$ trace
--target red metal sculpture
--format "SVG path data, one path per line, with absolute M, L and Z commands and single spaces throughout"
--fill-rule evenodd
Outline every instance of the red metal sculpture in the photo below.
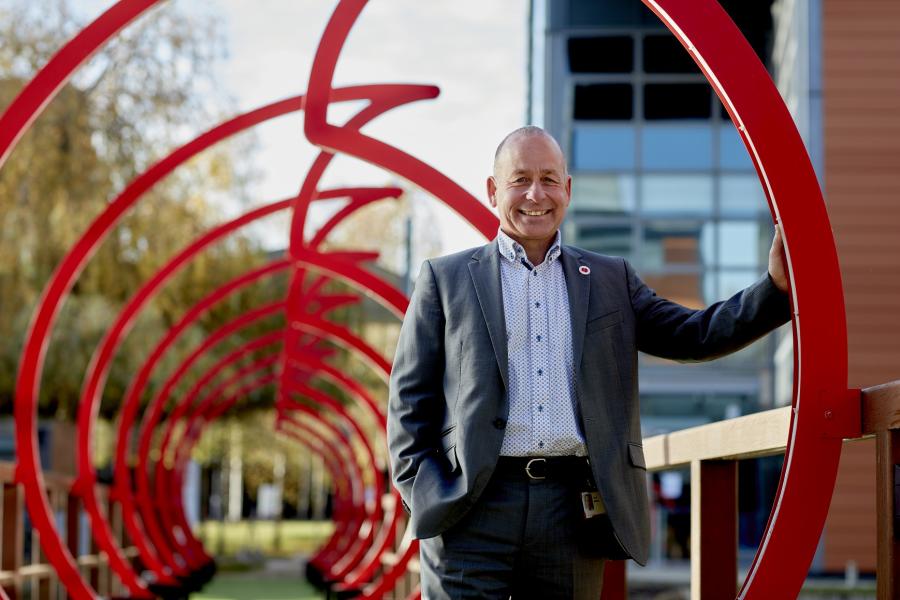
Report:
M 774 219 L 783 229 L 792 290 L 794 349 L 794 373 L 793 414 L 779 489 L 763 539 L 739 597 L 765 599 L 798 595 L 822 532 L 836 477 L 842 438 L 860 435 L 859 404 L 852 405 L 847 390 L 847 334 L 840 272 L 833 237 L 818 182 L 798 131 L 770 76 L 734 23 L 715 0 L 644 0 L 689 51 L 726 107 L 754 162 Z
M 354 456 L 353 443 L 366 450 L 367 464 L 325 459 L 336 483 L 336 532 L 312 561 L 330 576 L 374 599 L 390 590 L 416 551 L 414 540 L 403 544 L 399 563 L 376 578 L 375 569 L 398 533 L 398 501 L 382 514 L 382 480 L 375 447 L 347 408 L 309 384 L 313 377 L 326 377 L 349 393 L 381 428 L 384 412 L 359 383 L 328 364 L 324 339 L 363 358 L 386 380 L 390 363 L 355 335 L 325 318 L 326 311 L 354 298 L 318 294 L 327 277 L 308 280 L 310 270 L 344 282 L 375 299 L 402 318 L 408 298 L 362 266 L 378 254 L 352 251 L 322 252 L 319 245 L 341 220 L 368 202 L 400 194 L 398 190 L 318 190 L 322 175 L 338 152 L 359 158 L 407 179 L 448 205 L 489 239 L 497 229 L 497 220 L 486 207 L 433 167 L 360 130 L 363 125 L 393 107 L 438 95 L 433 86 L 375 85 L 333 89 L 333 75 L 344 41 L 367 1 L 340 0 L 316 52 L 306 95 L 278 102 L 229 120 L 172 153 L 129 184 L 73 245 L 48 284 L 33 317 L 21 357 L 15 403 L 18 482 L 24 487 L 27 507 L 43 549 L 70 596 L 79 600 L 96 597 L 59 535 L 47 500 L 37 448 L 35 417 L 45 350 L 59 309 L 88 258 L 121 218 L 151 187 L 186 160 L 228 136 L 290 111 L 304 110 L 304 135 L 321 149 L 296 198 L 257 209 L 202 236 L 173 259 L 135 294 L 102 340 L 89 367 L 79 412 L 78 480 L 75 487 L 90 517 L 95 538 L 132 598 L 152 598 L 149 583 L 136 572 L 113 537 L 105 510 L 97 499 L 89 445 L 109 364 L 130 324 L 161 286 L 202 248 L 248 222 L 287 207 L 293 208 L 288 259 L 249 273 L 213 292 L 165 336 L 133 381 L 123 405 L 117 447 L 115 492 L 130 536 L 159 585 L 177 587 L 210 560 L 191 533 L 179 499 L 183 466 L 204 427 L 257 387 L 275 384 L 279 387 L 279 429 L 324 454 Z M 859 423 L 847 393 L 846 328 L 836 252 L 818 184 L 797 131 L 770 78 L 746 41 L 715 0 L 643 0 L 686 47 L 724 103 L 754 161 L 775 220 L 783 226 L 792 288 L 795 377 L 792 420 L 780 487 L 764 538 L 739 597 L 745 598 L 788 597 L 798 593 L 821 533 L 837 469 L 842 435 L 858 435 Z M 184 328 L 223 296 L 264 276 L 293 269 L 288 298 L 247 312 L 214 334 L 186 359 L 151 403 L 142 421 L 134 492 L 127 454 L 142 392 L 156 364 Z M 82 31 L 50 60 L 0 117 L 0 167 L 28 127 L 78 67 L 118 31 L 157 2 L 153 0 L 121 0 Z M 275 314 L 286 317 L 285 333 L 264 336 L 229 354 L 201 378 L 170 415 L 156 465 L 150 468 L 151 440 L 177 382 L 200 356 L 248 323 Z M 308 240 L 304 239 L 307 212 L 313 200 L 349 195 L 349 204 Z M 280 341 L 283 355 L 256 360 L 201 397 L 201 389 L 249 353 Z M 330 104 L 349 100 L 365 100 L 369 103 L 340 127 L 327 121 Z M 166 465 L 175 425 L 183 418 L 187 424 Z M 223 399 L 225 390 L 262 370 L 264 374 Z M 374 484 L 376 502 L 367 502 L 362 486 L 367 476 Z M 339 417 L 354 432 L 353 441 L 330 422 Z M 310 297 L 322 302 L 319 310 L 308 310 Z M 296 418 L 298 413 L 318 424 L 315 428 Z M 355 528 L 366 526 L 367 534 L 359 538 Z M 307 403 L 291 400 L 298 393 Z

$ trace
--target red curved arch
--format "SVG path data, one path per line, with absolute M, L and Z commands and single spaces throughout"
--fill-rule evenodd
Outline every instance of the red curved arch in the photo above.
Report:
M 147 504 L 151 496 L 141 477 L 136 478 L 137 489 L 132 491 L 132 478 L 127 469 L 117 461 L 116 483 L 117 497 L 122 507 L 123 520 L 130 529 L 131 536 L 145 536 L 140 539 L 132 538 L 135 544 L 145 552 L 150 552 L 150 539 L 167 565 L 178 565 L 165 544 L 157 523 L 152 514 L 152 505 Z M 178 382 L 200 356 L 218 343 L 237 331 L 263 318 L 282 314 L 284 307 L 284 302 L 273 302 L 250 311 L 231 321 L 206 338 L 185 360 L 166 381 L 162 387 L 152 398 L 148 411 L 158 419 L 167 401 Z M 137 473 L 146 472 L 146 461 L 150 451 L 149 441 L 139 440 Z M 144 532 L 142 531 L 134 509 L 135 500 L 142 511 Z M 117 440 L 117 456 L 120 454 L 118 446 L 124 440 Z M 122 456 L 126 449 L 123 445 Z
M 223 327 L 226 331 L 223 335 L 222 330 L 216 332 L 182 364 L 180 368 L 167 380 L 159 394 L 154 398 L 148 411 L 151 415 L 146 418 L 142 428 L 139 447 L 137 473 L 138 501 L 147 531 L 157 530 L 157 536 L 152 538 L 167 560 L 170 555 L 167 548 L 163 546 L 164 539 L 154 519 L 155 515 L 150 498 L 150 485 L 147 477 L 146 458 L 150 453 L 150 435 L 156 422 L 162 414 L 161 408 L 165 403 L 165 399 L 181 377 L 196 360 L 202 354 L 223 338 L 225 334 L 236 330 L 235 324 L 245 320 L 241 318 Z M 353 387 L 354 392 L 360 396 L 371 411 L 375 405 L 373 400 L 358 387 Z M 129 511 L 125 505 L 133 503 L 132 497 L 123 495 L 121 499 L 123 503 L 123 513 L 127 513 L 133 518 L 134 514 L 133 510 Z M 127 445 L 127 433 L 121 433 L 118 439 L 123 453 Z M 374 415 L 377 424 L 383 428 L 384 415 L 376 411 Z M 125 464 L 124 454 L 118 455 L 117 464 Z M 379 496 L 381 491 L 380 485 L 377 490 Z M 254 319 L 251 317 L 245 324 Z M 320 360 L 320 356 L 312 355 Z M 307 352 L 313 351 L 307 347 Z
M 339 429 L 330 429 L 341 436 L 336 441 L 341 445 L 335 446 L 333 442 L 329 442 L 320 434 L 311 430 L 311 434 L 316 435 L 324 442 L 328 443 L 333 450 L 329 457 L 334 458 L 342 456 L 339 448 L 343 448 L 348 458 L 344 464 L 344 474 L 351 496 L 356 489 L 356 500 L 351 499 L 352 505 L 362 507 L 361 474 L 352 449 L 350 440 Z M 202 427 L 196 434 L 193 441 L 198 441 L 203 429 L 217 418 L 221 416 L 230 409 L 237 400 L 254 389 L 277 382 L 277 377 L 270 375 L 244 386 L 217 406 L 215 400 L 222 397 L 222 393 L 210 393 L 204 403 L 204 412 L 205 420 Z M 170 505 L 161 502 L 159 506 L 183 515 L 183 505 L 179 502 L 175 502 Z M 182 465 L 176 464 L 165 473 L 164 478 L 180 476 Z M 190 532 L 190 527 L 185 519 L 182 526 L 185 532 Z M 319 413 L 314 413 L 316 420 L 321 420 L 324 415 Z M 180 489 L 179 485 L 172 485 L 169 489 Z M 334 480 L 339 483 L 342 479 L 335 475 Z M 335 505 L 336 512 L 339 507 Z
M 796 132 L 767 76 L 721 9 L 711 1 L 645 0 L 691 51 L 738 125 L 763 181 L 773 212 L 784 226 L 789 263 L 821 264 L 815 271 L 792 272 L 795 349 L 795 410 L 779 495 L 765 537 L 741 596 L 761 597 L 775 588 L 780 565 L 789 564 L 799 554 L 807 564 L 827 509 L 840 441 L 823 435 L 823 408 L 835 405 L 846 389 L 846 327 L 837 261 L 817 185 Z M 16 395 L 16 417 L 30 427 L 17 427 L 17 444 L 21 451 L 16 476 L 26 490 L 26 500 L 47 553 L 70 592 L 81 598 L 90 591 L 83 581 L 68 584 L 78 579 L 74 564 L 50 522 L 33 435 L 34 409 L 47 334 L 63 297 L 93 248 L 118 218 L 114 211 L 104 214 L 73 249 L 54 276 L 30 328 L 22 359 Z M 365 2 L 342 2 L 337 9 L 317 54 L 304 126 L 311 141 L 389 168 L 419 184 L 441 199 L 462 191 L 435 170 L 392 147 L 347 128 L 327 124 L 327 104 L 334 100 L 331 82 L 341 45 Z M 112 8 L 62 50 L 16 100 L 0 121 L 0 165 L 26 126 L 81 61 L 132 18 L 155 2 L 125 0 Z M 464 197 L 462 214 L 488 236 L 497 226 L 489 211 L 479 210 Z M 134 594 L 146 597 L 146 587 L 137 579 L 125 583 Z M 833 300 L 826 309 L 810 299 L 822 291 Z M 830 349 L 814 360 L 803 349 L 810 346 Z M 786 523 L 803 534 L 791 540 L 784 533 Z M 793 181 L 787 171 L 800 156 L 801 166 Z M 791 572 L 791 586 L 802 582 L 801 568 Z M 358 258 L 346 254 L 337 258 L 354 268 Z M 826 477 L 812 477 L 813 468 L 824 469 Z M 311 259 L 292 244 L 302 263 Z M 811 214 L 813 225 L 799 226 L 801 214 L 808 224 Z M 762 102 L 752 96 L 762 90 L 766 95 Z M 804 322 L 799 320 L 799 306 L 804 307 Z M 115 554 L 110 558 L 115 565 L 122 558 Z
M 202 426 L 191 431 L 190 440 L 191 447 L 198 441 L 203 429 L 230 409 L 242 396 L 259 387 L 278 382 L 278 375 L 271 375 L 246 385 L 220 403 L 216 404 L 212 402 L 201 408 L 203 419 Z M 343 432 L 332 424 L 324 420 L 324 415 L 307 407 L 303 407 L 308 410 L 309 416 L 318 421 L 340 441 L 351 457 L 355 456 L 349 440 Z M 348 463 L 356 474 L 356 479 L 361 482 L 362 480 L 357 463 L 351 459 Z M 183 504 L 176 500 L 174 508 L 179 511 L 183 509 Z M 180 465 L 176 465 L 172 472 L 181 473 Z M 188 451 L 184 456 L 190 455 L 190 447 Z M 215 396 L 211 396 L 211 400 L 215 401 Z
M 326 27 L 314 58 L 307 91 L 307 101 L 304 113 L 304 132 L 308 140 L 329 152 L 339 152 L 356 157 L 406 178 L 442 201 L 489 239 L 497 232 L 498 220 L 489 209 L 456 183 L 429 165 L 392 146 L 361 133 L 359 129 L 332 125 L 326 120 L 337 61 L 350 30 L 365 5 L 367 0 L 340 1 Z M 305 207 L 301 203 L 296 210 L 295 217 L 303 220 Z
M 177 447 L 171 476 L 172 480 L 180 480 L 182 473 L 182 467 L 189 457 L 191 450 L 198 440 L 203 430 L 212 420 L 231 406 L 237 399 L 230 399 L 216 405 L 217 396 L 213 394 L 208 394 L 199 405 L 195 407 L 188 419 L 184 434 Z M 175 483 L 168 486 L 178 494 L 178 498 L 175 504 L 176 515 L 185 528 L 185 532 L 190 538 L 192 535 L 183 514 L 183 504 L 180 500 L 180 486 Z M 203 419 L 203 423 L 198 425 L 199 419 Z
M 104 44 L 132 21 L 160 0 L 125 0 L 115 4 L 87 26 L 61 48 L 21 91 L 0 117 L 0 168 L 4 164 L 12 150 L 25 132 L 57 93 L 69 80 L 76 69 L 86 61 Z
M 132 407 L 131 397 L 139 398 L 141 389 L 149 377 L 149 371 L 180 332 L 186 328 L 204 310 L 223 297 L 224 293 L 231 291 L 254 280 L 261 275 L 276 271 L 270 266 L 237 278 L 210 295 L 191 310 L 188 315 L 172 328 L 169 333 L 151 354 L 144 366 L 146 373 L 142 372 L 131 387 L 126 398 L 125 407 Z M 362 356 L 374 354 L 361 340 L 345 331 L 339 338 L 344 342 L 348 342 L 359 351 Z M 123 417 L 120 421 L 120 429 L 119 440 L 122 453 L 126 445 L 127 432 L 130 428 L 131 417 L 123 411 Z M 148 520 L 153 518 L 153 514 L 148 505 L 143 512 Z M 126 504 L 132 503 L 132 496 L 123 494 L 121 501 Z M 373 410 L 378 410 L 373 401 L 366 396 L 362 396 Z M 125 509 L 126 520 L 133 518 L 135 511 Z M 118 459 L 117 464 L 125 464 L 124 453 Z M 139 478 L 144 477 L 145 471 L 139 468 L 137 474 Z M 318 289 L 323 281 L 313 284 L 313 289 Z M 155 538 L 157 543 L 162 543 L 162 535 Z M 143 431 L 150 431 L 153 427 L 145 427 Z M 383 427 L 383 416 L 378 416 L 381 422 Z M 335 334 L 335 328 L 331 327 L 330 331 Z M 123 474 L 122 482 L 128 475 Z M 147 529 L 154 528 L 152 523 Z M 146 456 L 145 452 L 140 456 Z
M 21 355 L 14 407 L 16 423 L 16 444 L 20 451 L 17 461 L 16 478 L 25 490 L 26 503 L 35 527 L 41 534 L 42 547 L 67 590 L 78 598 L 90 598 L 93 591 L 81 577 L 73 558 L 57 532 L 45 493 L 35 434 L 36 409 L 45 348 L 60 305 L 92 252 L 130 206 L 158 181 L 187 159 L 221 140 L 264 121 L 302 108 L 303 97 L 296 97 L 271 104 L 225 122 L 178 149 L 137 178 L 98 216 L 65 256 L 42 294 L 42 299 L 32 318 Z M 377 86 L 360 86 L 335 90 L 331 101 L 340 101 L 366 99 L 371 102 L 370 109 L 377 104 L 385 109 L 413 100 L 433 97 L 436 88 L 428 86 L 381 85 Z M 121 552 L 104 537 L 111 566 L 132 594 L 148 598 L 147 584 L 135 576 Z M 92 520 L 105 521 L 102 511 L 92 511 Z M 121 0 L 134 8 L 140 3 Z M 104 40 L 94 40 L 97 47 Z M 134 17 L 141 11 L 135 8 Z M 95 531 L 103 535 L 103 528 Z
M 174 522 L 174 511 L 160 509 L 170 503 L 174 496 L 165 484 L 165 478 L 161 476 L 165 468 L 166 461 L 165 448 L 168 439 L 164 438 L 159 447 L 159 458 L 156 462 L 153 503 L 156 509 L 155 518 L 162 525 L 161 530 L 169 552 L 173 555 L 177 564 L 186 575 L 212 558 L 204 553 L 196 555 L 196 548 L 185 548 L 186 552 L 181 549 L 177 539 L 187 537 L 187 532 L 182 530 L 179 524 Z M 274 346 L 279 341 L 276 333 L 264 335 L 243 346 L 215 365 L 198 381 L 183 401 L 176 406 L 176 412 L 194 399 L 207 384 L 226 368 L 233 365 L 256 349 Z M 276 353 L 262 356 L 241 367 L 205 395 L 218 397 L 245 378 L 260 371 L 269 371 L 276 372 L 280 356 Z M 174 414 L 170 417 L 166 437 L 172 433 L 177 420 Z
M 765 599 L 798 595 L 820 538 L 834 485 L 842 441 L 840 436 L 827 434 L 825 411 L 839 406 L 847 392 L 847 336 L 841 277 L 833 237 L 818 182 L 799 133 L 771 78 L 737 27 L 715 0 L 643 0 L 686 47 L 726 107 L 751 156 L 767 196 L 774 219 L 782 225 L 792 292 L 795 378 L 791 424 L 780 485 L 765 534 L 739 597 Z
M 96 479 L 90 456 L 91 435 L 103 384 L 111 361 L 128 327 L 141 309 L 189 260 L 203 249 L 240 227 L 289 207 L 292 200 L 283 200 L 256 209 L 214 228 L 190 244 L 163 267 L 141 288 L 123 309 L 100 343 L 88 369 L 85 386 L 79 408 L 79 467 L 82 489 L 92 490 Z M 142 393 L 152 370 L 164 352 L 195 318 L 184 319 L 171 330 L 145 363 L 126 394 L 119 426 L 119 447 L 126 446 Z M 232 291 L 261 277 L 286 268 L 290 265 L 285 261 L 276 261 L 226 284 L 201 302 L 189 316 L 198 317 L 200 311 L 206 309 Z M 322 192 L 317 199 L 351 197 L 351 207 L 355 209 L 375 200 L 396 195 L 401 191 L 396 188 L 340 188 Z M 140 554 L 145 563 L 159 575 L 169 575 L 150 546 L 138 545 L 139 550 L 146 550 L 149 555 Z M 113 544 L 111 532 L 105 523 L 94 523 L 95 535 L 102 540 L 101 547 L 109 551 Z M 96 501 L 92 493 L 88 491 L 84 498 L 91 516 L 99 514 L 95 507 Z M 186 574 L 175 562 L 175 570 L 180 574 Z M 164 577 L 163 582 L 172 582 L 171 578 Z M 134 531 L 138 529 L 129 523 Z
M 370 503 L 364 501 L 364 519 L 357 538 L 346 551 L 333 563 L 327 566 L 329 579 L 338 581 L 343 579 L 363 558 L 371 546 L 378 526 L 381 520 L 381 507 L 379 502 Z M 290 400 L 282 394 L 276 405 L 280 412 L 299 412 L 314 418 L 322 414 L 315 408 Z M 325 405 L 343 420 L 350 424 L 356 434 L 361 437 L 353 419 L 341 408 L 339 403 L 330 400 L 336 405 Z M 370 470 L 377 486 L 380 480 L 380 475 L 370 456 Z M 335 434 L 340 433 L 340 429 L 328 421 L 320 418 L 324 426 Z M 328 398 L 327 393 L 314 400 L 317 404 Z M 376 493 L 375 498 L 380 499 L 380 495 Z
M 348 587 L 358 587 L 371 580 L 380 564 L 380 557 L 388 548 L 395 538 L 400 515 L 399 511 L 400 499 L 396 489 L 392 489 L 393 507 L 374 542 L 374 546 L 355 571 L 343 573 L 344 585 Z M 314 374 L 327 376 L 334 383 L 346 389 L 363 402 L 376 417 L 381 432 L 383 433 L 386 422 L 386 418 L 382 410 L 374 402 L 362 386 L 333 367 L 321 361 L 300 353 L 289 356 L 288 366 L 308 370 L 307 376 Z M 282 389 L 288 391 L 296 389 L 292 382 L 288 381 L 282 384 Z M 311 393 L 302 390 L 307 396 Z M 283 373 L 289 373 L 287 367 Z M 381 498 L 381 493 L 375 495 Z
M 153 350 L 138 375 L 127 390 L 118 428 L 115 471 L 117 487 L 120 492 L 118 499 L 123 505 L 123 520 L 128 530 L 135 536 L 141 531 L 133 506 L 132 479 L 126 455 L 129 446 L 130 434 L 139 405 L 139 401 L 153 368 L 180 335 L 207 310 L 229 293 L 256 281 L 260 278 L 286 269 L 289 265 L 283 261 L 276 261 L 236 278 L 222 286 L 199 302 L 171 328 Z M 158 543 L 160 539 L 151 533 L 153 525 L 148 525 L 148 533 L 152 536 L 148 541 L 146 535 L 140 537 L 142 544 L 137 547 L 143 552 L 153 551 L 147 541 Z M 277 307 L 252 315 L 238 327 L 278 311 L 284 306 L 279 303 Z M 223 333 L 220 330 L 214 333 L 214 339 L 219 340 L 228 335 L 228 331 Z M 167 553 L 163 552 L 163 556 L 168 557 Z
M 352 536 L 358 531 L 362 521 L 361 515 L 363 511 L 362 502 L 364 494 L 360 486 L 357 502 L 348 501 L 349 509 L 344 509 L 344 500 L 338 503 L 336 498 L 334 514 L 336 523 L 334 533 L 314 554 L 308 561 L 325 572 L 337 561 L 337 557 L 346 553 L 353 541 Z M 301 421 L 287 417 L 276 420 L 275 431 L 297 441 L 308 442 L 306 436 L 310 436 L 326 446 L 327 450 L 336 461 L 340 455 L 338 446 L 332 445 L 328 446 L 328 441 L 323 434 Z
M 148 500 L 143 506 L 142 514 L 143 514 L 146 520 L 154 518 L 156 516 L 156 512 L 152 510 L 151 505 Z M 140 465 L 137 471 L 137 476 L 139 479 L 145 476 L 145 472 Z M 371 410 L 373 406 L 373 401 L 367 395 L 362 397 L 366 399 L 365 403 L 369 405 Z M 378 414 L 376 420 L 377 423 L 383 428 L 383 415 Z M 240 354 L 241 350 L 240 349 L 231 354 L 230 358 L 234 358 Z M 165 389 L 171 389 L 172 385 L 173 385 L 171 380 L 166 383 Z M 149 450 L 145 450 L 140 453 L 141 456 L 147 456 Z M 208 380 L 208 376 L 204 376 L 199 383 L 203 383 Z M 119 438 L 120 442 L 124 440 L 128 436 L 122 435 Z M 192 393 L 188 393 L 187 400 L 194 396 Z M 120 463 L 124 463 L 124 457 L 120 457 L 119 460 Z M 129 502 L 129 498 L 123 498 L 123 502 Z M 152 430 L 152 427 L 148 427 L 144 430 L 148 431 Z M 214 366 L 214 370 L 218 370 L 219 365 Z M 213 334 L 215 338 L 221 337 L 217 334 Z M 360 393 L 360 389 L 356 389 L 356 393 Z M 189 363 L 193 362 L 193 358 L 187 362 Z M 146 487 L 150 490 L 149 482 Z M 174 420 L 174 418 L 170 423 L 170 428 Z M 182 407 L 180 406 L 175 410 L 178 410 Z M 255 341 L 252 345 L 257 345 Z M 158 467 L 162 463 L 157 463 Z M 188 429 L 191 429 L 191 426 L 189 425 Z M 145 497 L 142 493 L 141 497 Z M 361 341 L 359 343 L 363 344 Z M 175 416 L 173 413 L 173 417 Z
M 350 341 L 347 349 L 352 352 L 363 358 L 368 355 L 372 354 L 374 351 L 366 345 L 364 341 L 354 336 L 344 329 L 339 327 L 332 327 L 341 339 Z M 181 412 L 192 404 L 193 393 L 189 393 L 184 399 L 180 401 L 171 418 L 164 439 L 164 444 L 161 448 L 161 452 L 165 453 L 166 447 L 166 442 L 174 424 L 175 417 L 180 418 Z M 193 423 L 198 413 L 202 413 L 203 409 L 199 408 L 188 420 L 185 430 L 187 432 L 193 431 L 194 427 Z M 368 406 L 370 410 L 379 410 L 372 400 L 370 404 L 371 398 L 367 398 L 363 400 Z M 348 382 L 342 381 L 333 376 L 332 381 L 336 384 L 346 388 Z M 185 535 L 190 536 L 190 531 L 184 526 L 186 519 L 182 523 Z M 383 415 L 375 421 L 383 428 Z M 202 402 L 201 406 L 207 402 L 211 401 L 215 397 L 210 395 L 209 399 Z M 181 453 L 181 443 L 176 450 L 176 455 Z M 321 286 L 314 283 L 312 290 L 318 289 Z M 233 355 L 239 354 L 243 349 L 233 351 Z M 325 339 L 329 339 L 315 334 L 316 338 Z M 257 345 L 257 341 L 248 343 L 248 345 Z M 338 373 L 338 370 L 332 370 L 331 375 Z M 143 476 L 142 472 L 138 470 L 138 477 Z M 200 381 L 206 381 L 207 377 L 205 375 Z M 173 490 L 176 488 L 169 486 L 168 490 Z M 175 512 L 181 512 L 180 506 Z M 152 429 L 153 423 L 147 425 Z M 158 470 L 161 463 L 157 463 Z M 264 337 L 268 338 L 275 333 Z M 176 457 L 176 463 L 180 461 Z M 317 282 L 322 281 L 321 277 Z

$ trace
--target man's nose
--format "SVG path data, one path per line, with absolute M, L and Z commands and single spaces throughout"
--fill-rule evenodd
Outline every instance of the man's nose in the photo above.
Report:
M 545 191 L 543 187 L 540 182 L 534 181 L 528 189 L 526 193 L 526 199 L 537 202 L 541 200 L 544 196 Z

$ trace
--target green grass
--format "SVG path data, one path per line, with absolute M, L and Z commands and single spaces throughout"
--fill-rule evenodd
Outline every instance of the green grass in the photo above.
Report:
M 268 578 L 255 574 L 219 574 L 201 592 L 190 595 L 190 600 L 319 600 L 323 597 L 299 576 L 295 579 L 289 578 Z
M 246 521 L 221 523 L 217 521 L 205 521 L 196 532 L 209 553 L 226 557 L 233 556 L 239 551 L 257 551 L 267 556 L 278 556 L 285 557 L 300 554 L 310 554 L 326 541 L 333 531 L 333 524 L 329 521 L 283 521 L 278 526 L 280 530 L 280 543 L 276 548 L 276 523 L 269 521 Z

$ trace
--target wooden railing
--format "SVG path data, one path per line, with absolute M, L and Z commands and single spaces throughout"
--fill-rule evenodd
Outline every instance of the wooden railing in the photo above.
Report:
M 26 513 L 22 488 L 14 482 L 15 463 L 0 462 L 0 483 L 3 487 L 0 502 L 0 529 L 2 540 L 0 547 L 0 585 L 12 600 L 27 598 L 45 600 L 66 597 L 54 570 L 45 560 L 36 531 L 25 529 Z M 61 527 L 61 534 L 86 580 L 104 597 L 116 596 L 123 591 L 108 565 L 105 555 L 98 552 L 90 534 L 83 531 L 83 513 L 79 499 L 70 492 L 75 478 L 44 472 L 49 501 Z M 110 510 L 113 530 L 129 558 L 136 560 L 136 548 L 126 546 L 119 507 L 109 501 L 108 486 L 97 486 L 98 495 Z M 30 560 L 25 564 L 26 535 L 30 537 Z M 89 552 L 81 553 L 81 547 L 86 544 Z
M 644 439 L 644 450 L 648 471 L 657 471 L 691 467 L 691 599 L 734 597 L 738 580 L 737 541 L 738 520 L 737 485 L 737 461 L 784 453 L 786 445 L 792 407 L 786 407 Z M 876 495 L 872 507 L 877 512 L 877 598 L 900 598 L 900 556 L 894 531 L 894 486 L 900 481 L 894 473 L 900 466 L 900 381 L 861 390 L 862 431 L 857 439 L 875 436 L 877 440 Z M 621 594 L 609 598 L 625 598 L 623 585 Z

